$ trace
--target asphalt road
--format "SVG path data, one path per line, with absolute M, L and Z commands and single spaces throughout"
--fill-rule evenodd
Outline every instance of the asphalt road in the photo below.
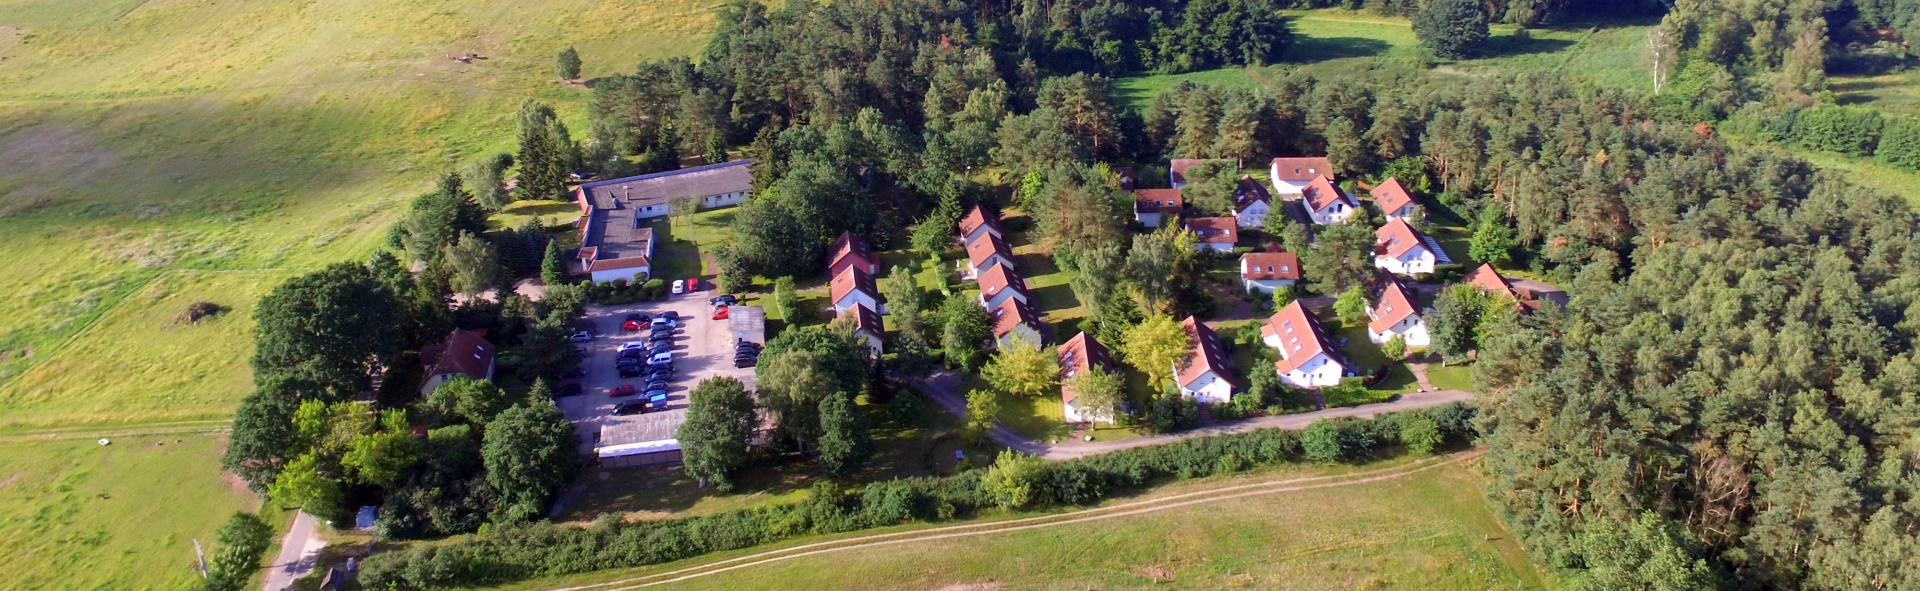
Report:
M 297 513 L 289 531 L 282 540 L 280 551 L 269 566 L 263 587 L 264 591 L 282 591 L 291 587 L 294 581 L 307 575 L 314 567 L 320 550 L 327 544 L 313 535 L 317 524 L 315 518 L 302 511 Z

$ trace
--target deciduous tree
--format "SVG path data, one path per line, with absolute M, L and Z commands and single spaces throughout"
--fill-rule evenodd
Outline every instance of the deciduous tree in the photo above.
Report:
M 729 476 L 750 462 L 749 449 L 757 423 L 754 400 L 740 381 L 729 376 L 705 379 L 690 391 L 686 419 L 675 436 L 683 450 L 683 463 L 688 472 L 713 485 L 718 492 L 731 491 L 733 484 Z
M 821 400 L 818 409 L 821 431 L 818 448 L 818 456 L 823 472 L 831 476 L 846 476 L 858 472 L 873 455 L 874 449 L 866 420 L 850 395 L 843 393 L 834 393 Z
M 1185 361 L 1191 352 L 1190 336 L 1181 325 L 1169 316 L 1155 314 L 1127 331 L 1116 351 L 1123 360 L 1148 376 L 1157 387 L 1171 383 L 1174 366 Z
M 1057 390 L 1060 369 L 1057 356 L 1051 349 L 1041 347 L 1037 340 L 1024 333 L 1016 333 L 998 348 L 994 356 L 981 370 L 981 374 L 993 388 L 1011 395 L 1029 397 L 1037 397 Z
M 488 424 L 483 436 L 482 450 L 488 482 L 499 491 L 502 504 L 495 513 L 497 522 L 515 522 L 536 518 L 545 512 L 547 503 L 574 477 L 579 465 L 578 442 L 574 427 L 560 410 L 547 400 L 532 400 L 504 411 Z

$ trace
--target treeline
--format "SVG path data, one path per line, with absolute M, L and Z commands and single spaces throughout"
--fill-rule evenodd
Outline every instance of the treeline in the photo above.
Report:
M 1464 443 L 1472 437 L 1473 409 L 1459 404 L 1393 414 L 1370 420 L 1348 418 L 1318 422 L 1301 432 L 1276 430 L 1194 439 L 1056 463 L 1006 455 L 991 468 L 942 477 L 914 477 L 878 482 L 847 491 L 826 483 L 815 487 L 804 502 L 693 517 L 629 523 L 610 513 L 586 528 L 533 524 L 495 528 L 471 540 L 376 555 L 363 563 L 362 586 L 413 590 L 502 584 L 526 579 L 665 563 L 713 552 L 750 547 L 806 535 L 830 534 L 918 521 L 933 522 L 969 518 L 991 508 L 1024 509 L 1090 504 L 1171 479 L 1230 474 L 1258 467 L 1306 461 L 1335 462 L 1377 457 L 1403 447 L 1423 453 Z
M 1831 105 L 1803 108 L 1796 105 L 1772 106 L 1760 103 L 1750 103 L 1735 113 L 1721 126 L 1727 132 L 1761 141 L 1778 142 L 1811 150 L 1835 152 L 1854 156 L 1869 157 L 1904 170 L 1920 171 L 1920 119 L 1884 114 L 1872 109 Z

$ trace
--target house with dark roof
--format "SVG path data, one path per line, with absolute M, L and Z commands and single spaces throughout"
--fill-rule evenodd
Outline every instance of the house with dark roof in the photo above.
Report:
M 859 268 L 871 275 L 878 273 L 877 259 L 866 241 L 860 237 L 850 232 L 843 232 L 827 250 L 827 267 L 829 277 L 837 275 L 846 268 Z
M 971 244 L 983 234 L 989 234 L 1004 239 L 1004 231 L 1000 224 L 1000 217 L 996 214 L 989 214 L 981 206 L 976 205 L 966 213 L 958 223 L 959 234 L 962 244 Z
M 1028 305 L 1018 300 L 1009 298 L 990 312 L 992 319 L 992 329 L 996 347 L 1006 345 L 1019 335 L 1029 338 L 1035 343 L 1045 343 L 1042 333 L 1043 324 L 1039 314 L 1035 313 Z
M 439 386 L 453 379 L 465 378 L 490 382 L 495 370 L 495 347 L 484 338 L 484 332 L 461 329 L 454 329 L 445 341 L 425 347 L 420 351 L 421 361 L 425 369 L 425 377 L 420 389 L 421 396 L 429 394 Z
M 1113 365 L 1109 351 L 1085 332 L 1081 332 L 1055 349 L 1060 368 L 1060 382 L 1062 386 L 1063 420 L 1068 423 L 1104 422 L 1113 423 L 1115 418 L 1111 412 L 1097 411 L 1084 411 L 1076 402 L 1079 397 L 1072 384 L 1074 377 L 1090 371 L 1113 371 Z
M 1427 347 L 1430 343 L 1430 337 L 1422 315 L 1412 291 L 1393 278 L 1388 277 L 1384 282 L 1379 294 L 1371 303 L 1367 311 L 1369 340 L 1376 344 L 1383 344 L 1395 337 L 1401 337 L 1408 347 Z
M 1111 167 L 1108 171 L 1118 179 L 1119 187 L 1122 191 L 1130 191 L 1134 190 L 1136 181 L 1134 170 L 1129 167 Z
M 1199 251 L 1231 252 L 1238 240 L 1236 217 L 1197 217 L 1187 219 L 1185 223 L 1186 230 L 1196 236 L 1195 249 Z
M 1388 220 L 1405 219 L 1412 217 L 1415 213 L 1415 201 L 1412 196 L 1397 179 L 1392 177 L 1370 189 L 1370 195 L 1377 207 L 1384 213 L 1384 217 Z
M 877 284 L 872 275 L 859 268 L 849 267 L 832 277 L 829 286 L 830 300 L 836 313 L 842 313 L 857 304 L 865 306 L 873 310 L 883 310 L 879 303 Z
M 984 232 L 966 246 L 968 257 L 966 265 L 962 270 L 962 279 L 975 279 L 992 267 L 998 265 L 1012 266 L 1015 259 L 1011 249 L 999 235 Z
M 1143 226 L 1151 228 L 1159 227 L 1163 221 L 1179 216 L 1184 207 L 1184 203 L 1180 188 L 1171 189 L 1137 189 L 1133 191 L 1135 197 L 1134 218 Z
M 1271 207 L 1272 198 L 1265 184 L 1244 174 L 1236 185 L 1234 213 L 1239 227 L 1262 227 L 1266 215 Z
M 696 197 L 700 210 L 735 205 L 745 201 L 751 191 L 750 159 L 671 171 L 585 183 L 575 188 L 572 193 L 582 214 L 575 224 L 580 233 L 582 246 L 577 254 L 580 271 L 591 274 L 594 281 L 628 280 L 641 281 L 649 275 L 653 253 L 652 232 L 644 226 L 649 220 L 669 214 L 671 200 L 676 197 Z
M 1212 329 L 1193 317 L 1189 317 L 1180 325 L 1187 334 L 1191 349 L 1185 360 L 1174 364 L 1173 375 L 1182 394 L 1192 397 L 1202 404 L 1226 403 L 1231 401 L 1234 388 L 1229 378 L 1232 374 L 1229 358 L 1219 337 Z
M 855 304 L 839 312 L 838 321 L 848 322 L 852 325 L 855 336 L 867 343 L 872 358 L 878 359 L 882 356 L 884 343 L 884 330 L 880 314 L 862 303 Z
M 1397 275 L 1407 275 L 1433 272 L 1435 265 L 1450 262 L 1439 247 L 1438 243 L 1415 229 L 1403 219 L 1393 219 L 1376 231 L 1375 266 Z
M 1240 258 L 1240 275 L 1245 291 L 1271 294 L 1279 288 L 1296 284 L 1302 277 L 1298 256 L 1293 253 L 1280 250 L 1268 252 L 1249 252 Z
M 1297 300 L 1279 310 L 1261 329 L 1263 343 L 1277 350 L 1280 357 L 1274 366 L 1283 383 L 1296 387 L 1313 388 L 1338 385 L 1347 371 L 1347 365 L 1339 349 L 1335 347 L 1327 331 L 1301 301 Z
M 1274 158 L 1270 165 L 1270 180 L 1276 194 L 1285 195 L 1301 195 L 1306 187 L 1317 177 L 1334 177 L 1334 172 L 1328 160 L 1323 157 L 1294 157 L 1292 158 Z
M 1032 295 L 1020 274 L 1009 265 L 994 265 L 978 277 L 980 292 L 978 297 L 983 308 L 989 310 L 997 309 L 1008 299 L 1018 300 L 1023 304 L 1031 305 L 1033 301 Z
M 1332 183 L 1328 177 L 1321 176 L 1313 179 L 1302 189 L 1301 198 L 1302 205 L 1314 223 L 1324 225 L 1343 223 L 1350 219 L 1359 204 Z

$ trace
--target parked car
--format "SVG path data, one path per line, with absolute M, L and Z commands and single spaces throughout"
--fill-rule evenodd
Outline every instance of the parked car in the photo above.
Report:
M 757 355 L 753 355 L 749 356 L 736 356 L 734 364 L 736 368 L 744 368 L 755 367 L 757 364 Z
M 687 290 L 691 292 L 692 291 L 699 291 L 699 282 L 698 278 L 690 278 L 686 280 L 687 282 Z
M 651 344 L 647 350 L 649 355 L 656 355 L 665 352 L 669 352 L 673 350 L 674 346 L 673 342 L 662 342 Z
M 583 378 L 585 373 L 582 367 L 577 366 L 560 376 L 564 379 L 574 379 Z
M 663 318 L 676 321 L 682 316 L 676 311 L 669 310 L 663 312 L 658 315 L 658 318 Z
M 686 289 L 686 283 L 682 280 L 675 280 L 671 286 L 671 294 L 678 295 L 685 293 Z
M 671 363 L 674 357 L 671 352 L 663 352 L 659 353 L 655 353 L 648 358 L 648 364 L 654 364 Z
M 628 415 L 644 413 L 646 411 L 647 401 L 640 399 L 622 401 L 616 404 L 613 409 L 614 415 Z
M 621 352 L 624 352 L 632 350 L 645 348 L 647 345 L 640 341 L 628 341 L 620 345 L 617 350 Z
M 710 298 L 709 301 L 710 305 L 719 306 L 730 306 L 737 303 L 736 297 L 730 294 L 726 294 Z
M 636 394 L 636 388 L 629 384 L 622 384 L 615 387 L 609 391 L 609 395 L 616 397 Z
M 715 311 L 712 315 L 710 319 L 717 320 L 729 319 L 729 307 L 725 306 L 717 307 Z
M 644 348 L 635 348 L 619 351 L 617 358 L 619 360 L 629 360 L 642 358 L 648 355 Z
M 648 382 L 659 381 L 669 381 L 673 377 L 674 373 L 671 367 L 661 369 L 657 369 L 650 372 L 647 377 Z
M 736 339 L 736 349 L 745 348 L 750 348 L 753 350 L 758 351 L 762 349 L 764 345 L 756 342 L 746 341 L 743 339 Z
M 623 330 L 632 331 L 640 330 L 641 326 L 650 320 L 645 314 L 630 314 L 625 319 L 622 325 Z
M 645 385 L 644 389 L 649 391 L 654 390 L 665 390 L 668 386 L 668 382 L 663 379 L 661 380 L 649 380 Z
M 663 409 L 668 397 L 667 390 L 661 389 L 645 391 L 642 398 L 650 402 L 657 399 Z
M 554 392 L 553 397 L 558 398 L 570 397 L 583 394 L 584 390 L 580 384 L 574 383 L 563 384 Z
M 584 343 L 589 341 L 593 338 L 591 332 L 583 330 L 575 333 L 569 337 L 570 341 L 576 343 Z
M 632 365 L 623 365 L 619 367 L 619 376 L 624 379 L 639 377 L 643 370 L 636 364 Z

